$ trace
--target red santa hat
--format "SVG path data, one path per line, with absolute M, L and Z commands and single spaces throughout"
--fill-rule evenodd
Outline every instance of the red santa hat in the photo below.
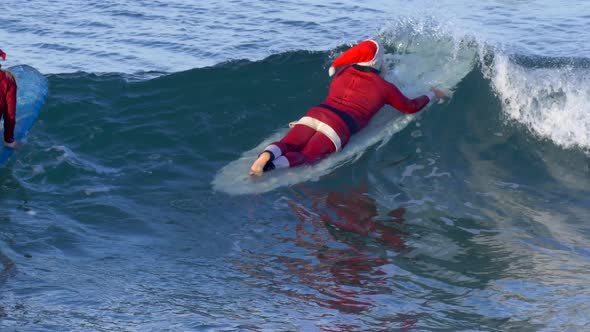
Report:
M 352 47 L 346 51 L 333 62 L 329 69 L 329 75 L 333 76 L 336 70 L 336 68 L 344 65 L 355 64 L 363 66 L 369 66 L 377 69 L 381 66 L 382 51 L 378 42 L 368 39 Z
M 0 57 L 4 60 L 6 60 L 6 53 L 4 52 L 0 49 Z

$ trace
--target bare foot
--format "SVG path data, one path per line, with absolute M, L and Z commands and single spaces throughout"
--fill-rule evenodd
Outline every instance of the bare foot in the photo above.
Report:
M 262 176 L 264 167 L 271 157 L 271 153 L 264 151 L 252 165 L 250 169 L 249 174 L 252 176 Z

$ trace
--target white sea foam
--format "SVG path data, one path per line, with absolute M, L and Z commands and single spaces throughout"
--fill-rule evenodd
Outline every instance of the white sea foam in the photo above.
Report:
M 100 174 L 114 174 L 119 172 L 119 169 L 103 166 L 95 162 L 87 160 L 75 154 L 72 150 L 67 147 L 63 145 L 53 146 L 45 151 L 52 151 L 62 153 L 55 158 L 58 163 L 66 163 L 77 169 L 83 169 L 83 170 Z
M 567 148 L 579 147 L 585 150 L 590 150 L 590 107 L 588 103 L 590 99 L 590 70 L 566 66 L 554 68 L 526 68 L 511 61 L 509 57 L 496 51 L 493 62 L 487 72 L 491 79 L 493 88 L 502 102 L 503 111 L 508 118 L 524 125 L 538 136 L 548 139 L 561 146 Z

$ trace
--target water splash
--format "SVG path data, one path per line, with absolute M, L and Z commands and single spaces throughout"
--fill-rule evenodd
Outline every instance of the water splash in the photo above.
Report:
M 579 147 L 586 151 L 590 151 L 590 109 L 587 104 L 590 99 L 590 70 L 570 65 L 566 65 L 550 68 L 530 68 L 514 63 L 507 55 L 496 52 L 490 68 L 489 73 L 493 88 L 502 103 L 504 114 L 510 119 L 522 124 L 532 132 L 541 138 L 549 139 L 558 145 L 567 148 Z

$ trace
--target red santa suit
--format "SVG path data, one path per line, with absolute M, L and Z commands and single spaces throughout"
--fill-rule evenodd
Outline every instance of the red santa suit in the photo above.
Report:
M 0 119 L 4 119 L 4 141 L 7 143 L 14 143 L 14 132 L 16 121 L 16 109 L 17 89 L 17 85 L 13 75 L 9 71 L 0 70 Z M 0 50 L 0 56 L 5 60 L 6 54 Z
M 336 75 L 331 83 L 328 95 L 321 104 L 311 108 L 300 120 L 295 123 L 284 138 L 269 145 L 265 150 L 271 154 L 270 162 L 265 166 L 265 171 L 276 168 L 291 167 L 307 163 L 313 163 L 334 152 L 341 150 L 347 143 L 352 135 L 365 127 L 373 116 L 386 104 L 390 105 L 400 111 L 406 113 L 416 113 L 425 107 L 433 96 L 421 96 L 414 99 L 410 99 L 403 95 L 397 87 L 380 76 L 377 68 L 381 68 L 382 50 L 378 43 L 372 40 L 366 40 L 348 50 L 335 60 L 330 69 L 330 76 L 334 75 L 336 67 L 344 66 Z

